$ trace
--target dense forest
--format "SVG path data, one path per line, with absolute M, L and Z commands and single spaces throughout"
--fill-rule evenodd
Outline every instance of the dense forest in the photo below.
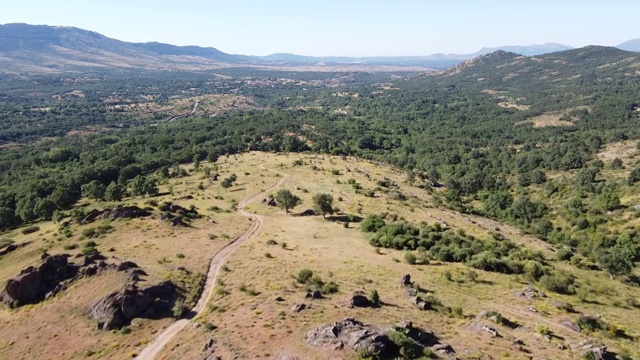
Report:
M 477 213 L 512 223 L 558 246 L 558 256 L 579 266 L 601 266 L 614 275 L 628 274 L 640 257 L 640 234 L 628 222 L 640 215 L 632 203 L 620 201 L 623 195 L 635 200 L 640 180 L 640 164 L 615 159 L 607 164 L 595 157 L 607 144 L 640 139 L 640 98 L 639 55 L 611 48 L 590 47 L 534 57 L 525 57 L 499 51 L 470 61 L 440 73 L 393 80 L 394 74 L 270 73 L 231 69 L 212 74 L 150 73 L 131 75 L 100 75 L 78 79 L 45 76 L 35 79 L 5 78 L 0 93 L 0 144 L 20 143 L 0 153 L 0 228 L 5 229 L 38 220 L 58 217 L 94 187 L 104 187 L 114 200 L 132 190 L 131 180 L 167 176 L 174 165 L 252 150 L 330 153 L 355 156 L 390 164 L 407 171 L 407 181 L 434 193 L 440 204 L 461 212 Z M 104 100 L 112 96 L 132 102 L 150 101 L 165 105 L 175 95 L 185 97 L 210 94 L 240 94 L 254 99 L 261 108 L 232 111 L 214 118 L 188 117 L 175 122 L 163 122 L 165 114 L 143 119 L 126 111 L 108 112 Z M 65 136 L 69 131 L 89 126 L 102 125 L 100 132 L 78 136 Z M 620 170 L 624 177 L 604 176 L 607 169 Z M 82 96 L 55 97 L 73 92 Z

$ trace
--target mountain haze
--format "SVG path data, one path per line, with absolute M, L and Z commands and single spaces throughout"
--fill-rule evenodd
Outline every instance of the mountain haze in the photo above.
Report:
M 632 39 L 618 45 L 616 47 L 623 50 L 636 52 L 640 52 L 640 39 Z
M 324 67 L 337 66 L 387 66 L 445 69 L 478 56 L 501 50 L 528 56 L 534 56 L 572 49 L 571 46 L 555 43 L 549 43 L 526 46 L 506 46 L 482 49 L 472 54 L 436 54 L 425 56 L 404 56 L 354 57 L 335 56 L 317 57 L 283 53 L 279 53 L 266 56 L 250 56 L 229 54 L 211 47 L 189 46 L 178 46 L 156 42 L 138 43 L 126 42 L 110 38 L 95 32 L 72 27 L 58 27 L 42 25 L 14 24 L 0 25 L 0 73 L 49 73 L 73 71 L 121 69 L 178 70 L 202 70 L 233 66 L 277 66 L 281 67 L 320 66 Z M 623 50 L 640 51 L 640 40 L 632 40 L 620 45 Z

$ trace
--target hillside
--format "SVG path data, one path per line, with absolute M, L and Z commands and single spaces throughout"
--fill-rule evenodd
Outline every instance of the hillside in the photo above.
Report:
M 17 229 L 6 235 L 22 246 L 0 258 L 1 281 L 15 276 L 24 266 L 39 263 L 40 254 L 70 254 L 75 261 L 93 253 L 105 254 L 107 263 L 132 261 L 141 271 L 142 282 L 124 272 L 110 269 L 74 281 L 54 297 L 32 305 L 0 310 L 1 334 L 6 343 L 0 350 L 2 358 L 28 354 L 43 359 L 96 357 L 101 358 L 148 357 L 146 347 L 152 347 L 172 320 L 136 318 L 118 331 L 97 331 L 87 309 L 108 294 L 134 282 L 141 286 L 165 280 L 176 282 L 191 295 L 198 292 L 197 284 L 206 272 L 207 260 L 252 224 L 234 211 L 235 206 L 259 217 L 258 230 L 240 241 L 219 266 L 203 311 L 190 321 L 197 325 L 185 327 L 158 349 L 158 359 L 212 356 L 247 358 L 257 357 L 348 358 L 357 353 L 348 347 L 309 345 L 304 336 L 315 327 L 349 318 L 380 326 L 390 326 L 409 320 L 429 336 L 425 352 L 444 358 L 469 359 L 506 353 L 569 360 L 581 355 L 585 344 L 606 343 L 608 351 L 637 356 L 627 338 L 638 336 L 632 306 L 614 306 L 639 296 L 638 290 L 610 279 L 605 273 L 576 268 L 556 259 L 548 244 L 509 225 L 478 216 L 458 213 L 438 207 L 434 196 L 405 182 L 405 172 L 350 157 L 313 155 L 250 153 L 222 158 L 215 164 L 204 162 L 175 169 L 159 183 L 158 196 L 124 198 L 119 204 L 145 206 L 152 214 L 148 217 L 77 222 L 70 217 L 68 225 L 41 222 L 32 234 Z M 510 264 L 537 263 L 545 273 L 561 272 L 575 277 L 574 287 L 581 291 L 590 289 L 589 301 L 579 302 L 575 296 L 549 291 L 527 273 L 516 275 L 481 267 L 475 256 L 465 264 L 443 252 L 463 250 L 452 243 L 448 248 L 426 240 L 438 234 L 446 239 L 473 243 L 473 253 L 480 246 L 492 247 Z M 397 235 L 396 241 L 422 241 L 424 246 L 413 251 L 375 244 L 371 239 L 410 226 L 421 226 L 421 235 Z M 303 200 L 288 214 L 261 201 L 285 187 Z M 572 330 L 583 316 L 598 314 L 620 334 L 611 337 L 605 330 L 581 331 Z M 196 210 L 201 217 L 184 217 L 187 227 L 174 226 L 162 217 L 168 213 L 166 201 Z M 315 193 L 331 193 L 337 213 L 326 217 L 309 214 Z M 369 298 L 374 289 L 382 302 L 375 306 L 348 306 L 355 293 Z M 375 233 L 361 231 L 374 214 L 382 214 L 381 222 L 389 226 Z M 431 309 L 421 310 L 410 301 L 412 290 L 432 303 Z M 116 203 L 83 199 L 84 210 L 109 208 Z M 414 286 L 407 289 L 398 285 L 404 274 L 410 274 Z M 322 299 L 305 298 L 306 290 L 322 289 Z M 32 318 L 47 318 L 34 334 Z M 219 173 L 219 181 L 209 180 L 206 169 Z M 239 174 L 228 189 L 222 184 L 233 174 Z M 302 270 L 312 271 L 312 278 L 301 278 Z M 210 339 L 214 339 L 215 346 L 203 347 Z M 109 228 L 94 235 L 89 231 Z M 187 299 L 190 308 L 196 301 Z M 510 248 L 508 255 L 500 247 Z
M 221 62 L 232 64 L 242 62 L 242 58 L 226 54 L 211 48 L 182 48 L 170 45 L 153 43 L 139 44 L 128 43 L 106 37 L 95 32 L 69 27 L 36 26 L 24 24 L 9 24 L 0 26 L 0 46 L 1 62 L 5 73 L 29 72 L 42 73 L 54 73 L 62 71 L 96 70 L 113 68 L 122 69 L 136 68 L 145 69 L 171 69 L 194 70 L 219 67 Z

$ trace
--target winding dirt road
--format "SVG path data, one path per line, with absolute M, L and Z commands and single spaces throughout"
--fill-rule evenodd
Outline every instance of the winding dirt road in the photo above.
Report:
M 175 322 L 168 327 L 145 347 L 138 355 L 135 359 L 148 360 L 153 360 L 167 344 L 199 314 L 203 311 L 212 293 L 219 272 L 229 256 L 243 243 L 256 233 L 262 228 L 264 217 L 260 215 L 249 213 L 245 211 L 246 206 L 263 197 L 269 192 L 282 185 L 288 180 L 288 175 L 271 169 L 266 169 L 275 173 L 282 175 L 276 184 L 249 198 L 242 200 L 238 206 L 238 211 L 241 215 L 249 218 L 252 222 L 251 226 L 240 236 L 218 251 L 211 260 L 205 285 L 200 298 L 195 306 L 189 313 L 187 318 L 182 319 Z M 259 166 L 263 169 L 265 169 L 262 165 Z

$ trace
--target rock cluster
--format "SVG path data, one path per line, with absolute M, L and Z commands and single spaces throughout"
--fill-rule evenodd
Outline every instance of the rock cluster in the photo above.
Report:
M 100 210 L 94 209 L 89 212 L 81 222 L 86 223 L 92 222 L 97 219 L 105 219 L 132 218 L 145 217 L 151 215 L 151 213 L 136 206 L 120 206 L 113 209 L 108 209 Z
M 394 326 L 387 326 L 367 325 L 352 318 L 348 318 L 341 321 L 321 326 L 308 332 L 305 337 L 305 342 L 310 346 L 338 350 L 346 347 L 356 351 L 360 351 L 384 358 L 397 358 L 401 353 L 400 345 L 393 342 L 387 334 L 391 331 L 401 332 L 416 345 L 422 348 L 428 348 L 440 358 L 445 359 L 455 358 L 454 351 L 450 345 L 440 344 L 437 338 L 432 332 L 416 328 L 410 320 Z
M 19 275 L 8 281 L 0 296 L 3 302 L 11 307 L 40 302 L 45 299 L 45 297 L 54 295 L 65 288 L 64 281 L 75 278 L 78 273 L 79 267 L 69 263 L 67 254 L 60 254 L 62 255 L 45 256 L 42 263 L 38 267 L 30 266 L 22 270 Z
M 372 354 L 379 354 L 384 352 L 392 346 L 391 340 L 384 334 L 390 329 L 377 327 L 373 325 L 366 325 L 352 318 L 348 318 L 331 324 L 321 326 L 308 332 L 305 337 L 305 341 L 309 346 L 335 349 L 338 350 L 347 347 L 357 351 L 363 351 Z
M 600 344 L 596 343 L 593 339 L 589 338 L 572 345 L 572 349 L 582 354 L 583 358 L 587 358 L 599 360 L 610 359 L 614 354 L 608 352 L 607 348 L 604 344 Z
M 531 286 L 527 286 L 526 288 L 521 291 L 516 292 L 515 295 L 518 297 L 524 297 L 528 299 L 539 298 L 545 298 L 547 297 L 545 293 L 541 291 L 537 290 Z
M 179 288 L 169 280 L 164 282 L 140 289 L 135 285 L 130 285 L 122 290 L 114 292 L 103 298 L 90 307 L 90 317 L 98 321 L 97 329 L 104 330 L 116 329 L 126 325 L 133 319 L 137 317 L 154 318 L 159 318 L 172 316 L 172 308 L 175 302 L 179 297 Z
M 124 261 L 118 264 L 108 264 L 103 261 L 104 257 L 96 252 L 77 256 L 78 264 L 70 263 L 68 259 L 72 256 L 68 254 L 49 255 L 44 253 L 42 262 L 38 267 L 30 266 L 22 270 L 19 275 L 8 281 L 0 294 L 0 299 L 9 306 L 13 307 L 40 302 L 55 295 L 66 288 L 80 276 L 92 276 L 104 270 L 111 269 L 118 271 L 131 271 L 133 277 L 143 273 L 134 262 Z

